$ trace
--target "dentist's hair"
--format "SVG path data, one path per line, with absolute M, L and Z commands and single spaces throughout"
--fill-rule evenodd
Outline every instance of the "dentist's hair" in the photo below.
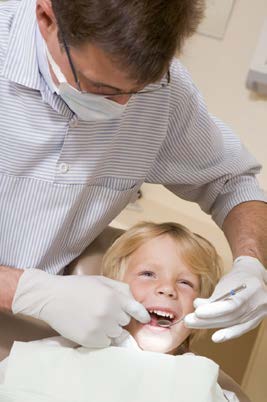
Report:
M 58 38 L 62 42 L 62 31 L 67 43 L 71 46 L 79 46 L 88 43 L 94 44 L 110 55 L 112 60 L 128 73 L 129 78 L 140 84 L 147 84 L 159 80 L 168 69 L 171 60 L 176 52 L 180 52 L 184 41 L 196 31 L 197 27 L 203 16 L 205 1 L 200 0 L 79 0 L 51 0 L 53 11 L 61 31 Z
M 171 222 L 163 223 L 141 222 L 128 230 L 115 241 L 105 254 L 102 263 L 102 274 L 110 278 L 118 280 L 122 280 L 126 269 L 129 256 L 141 246 L 150 240 L 163 235 L 169 235 L 176 243 L 183 260 L 194 274 L 198 275 L 200 282 L 199 297 L 209 297 L 212 293 L 216 285 L 223 273 L 223 266 L 222 261 L 215 248 L 209 241 L 180 224 Z

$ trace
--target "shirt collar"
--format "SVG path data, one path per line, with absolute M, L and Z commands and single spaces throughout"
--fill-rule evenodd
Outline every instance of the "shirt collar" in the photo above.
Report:
M 48 62 L 46 54 L 46 47 L 45 42 L 40 32 L 38 24 L 36 24 L 36 38 L 37 58 L 40 72 L 49 88 L 52 93 L 55 93 L 55 84 L 53 84 L 52 78 L 50 73 L 49 68 Z
M 36 27 L 37 23 L 36 18 L 36 0 L 22 0 L 19 4 L 17 11 L 14 17 L 10 31 L 10 34 L 6 59 L 2 71 L 2 75 L 9 80 L 36 90 L 41 90 L 42 84 L 38 63 L 36 48 Z

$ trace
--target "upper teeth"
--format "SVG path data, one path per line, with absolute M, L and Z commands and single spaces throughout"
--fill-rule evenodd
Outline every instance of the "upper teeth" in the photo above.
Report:
M 172 313 L 168 313 L 163 311 L 157 310 L 149 310 L 149 313 L 154 313 L 158 315 L 172 319 L 174 318 L 174 315 Z

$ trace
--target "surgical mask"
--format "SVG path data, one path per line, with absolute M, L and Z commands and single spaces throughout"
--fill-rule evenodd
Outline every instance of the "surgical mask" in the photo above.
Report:
M 99 121 L 119 118 L 122 114 L 126 107 L 127 103 L 123 105 L 119 104 L 100 95 L 85 93 L 79 91 L 69 84 L 59 67 L 54 60 L 46 45 L 47 58 L 56 77 L 59 82 L 59 86 L 54 85 L 54 88 L 57 94 L 61 96 L 61 97 L 69 107 L 81 120 L 90 121 Z

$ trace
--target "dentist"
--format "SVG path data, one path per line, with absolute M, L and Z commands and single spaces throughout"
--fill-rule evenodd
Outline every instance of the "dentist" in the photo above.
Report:
M 22 0 L 3 3 L 0 8 L 0 221 L 0 309 L 32 316 L 43 320 L 65 337 L 85 346 L 101 347 L 109 345 L 112 339 L 123 336 L 123 328 L 133 318 L 145 323 L 150 319 L 146 310 L 132 296 L 126 284 L 96 276 L 79 277 L 63 276 L 64 268 L 87 247 L 130 201 L 144 182 L 162 184 L 178 196 L 197 203 L 223 230 L 232 248 L 234 259 L 233 269 L 219 283 L 212 298 L 217 297 L 242 283 L 248 286 L 232 300 L 210 304 L 208 300 L 196 300 L 196 312 L 186 318 L 187 325 L 193 327 L 224 327 L 214 335 L 213 340 L 218 342 L 238 336 L 256 326 L 267 313 L 266 271 L 267 259 L 267 213 L 266 198 L 255 177 L 261 167 L 227 126 L 208 113 L 204 102 L 186 70 L 174 56 L 188 36 L 194 33 L 203 13 L 203 1 L 159 0 L 147 1 L 123 0 Z

